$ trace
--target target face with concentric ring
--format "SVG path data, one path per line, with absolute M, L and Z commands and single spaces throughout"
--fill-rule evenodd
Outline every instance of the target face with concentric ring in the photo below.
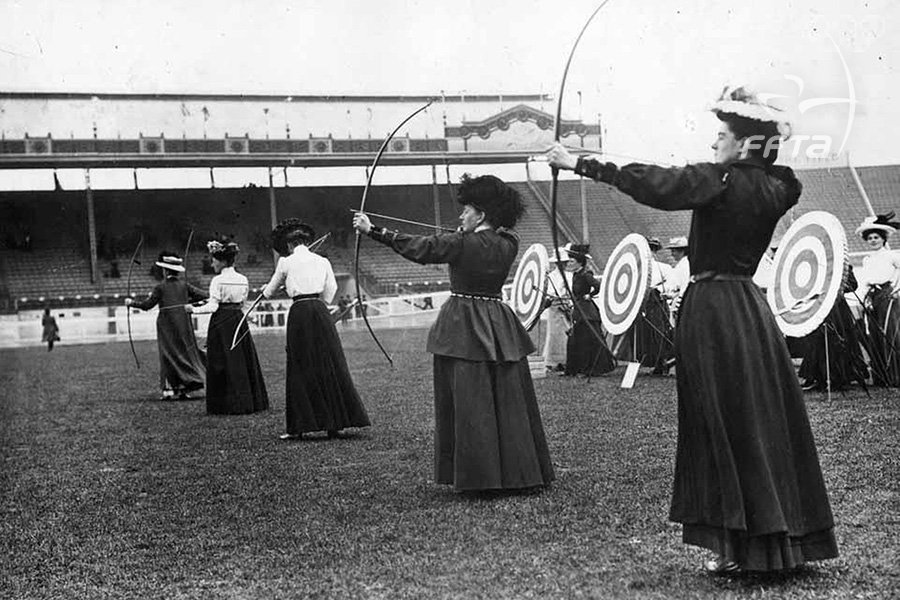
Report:
M 600 291 L 600 315 L 605 329 L 611 334 L 617 335 L 627 332 L 640 312 L 648 291 L 651 273 L 650 268 L 652 254 L 645 238 L 641 234 L 632 233 L 623 238 L 615 248 L 607 261 L 603 274 Z
M 547 274 L 549 263 L 548 252 L 542 244 L 533 244 L 525 252 L 519 263 L 513 280 L 511 298 L 512 309 L 522 324 L 526 329 L 531 329 L 539 318 L 546 295 Z
M 813 332 L 825 319 L 833 307 L 843 283 L 848 263 L 846 234 L 839 220 L 832 214 L 822 211 L 813 211 L 802 216 L 791 225 L 781 241 L 773 263 L 773 283 L 767 291 L 767 300 L 781 330 L 786 336 L 801 337 Z

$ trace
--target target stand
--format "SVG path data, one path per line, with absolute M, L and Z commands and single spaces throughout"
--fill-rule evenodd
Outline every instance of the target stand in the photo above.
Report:
M 802 337 L 812 332 L 822 324 L 831 311 L 845 282 L 849 268 L 846 234 L 839 220 L 832 214 L 822 211 L 813 211 L 803 215 L 792 224 L 783 237 L 773 261 L 773 282 L 767 291 L 767 301 L 782 332 L 787 336 Z M 826 382 L 829 401 L 831 397 L 831 381 L 827 327 L 824 338 L 826 357 Z
M 603 325 L 607 332 L 614 335 L 622 335 L 629 330 L 640 313 L 647 296 L 650 282 L 652 254 L 645 237 L 635 232 L 624 237 L 612 252 L 605 266 L 601 283 L 599 310 Z M 632 388 L 641 363 L 631 361 L 626 369 L 621 388 Z

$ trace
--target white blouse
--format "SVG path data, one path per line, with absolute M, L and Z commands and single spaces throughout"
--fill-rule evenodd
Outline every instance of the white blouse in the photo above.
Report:
M 318 294 L 324 302 L 331 303 L 337 291 L 337 286 L 332 267 L 329 261 L 325 258 L 308 250 L 307 246 L 297 246 L 290 256 L 279 258 L 273 276 L 262 292 L 266 298 L 272 297 L 283 284 L 289 297 L 310 294 Z
M 667 295 L 673 297 L 678 296 L 682 296 L 690 282 L 690 269 L 688 257 L 684 255 L 676 264 L 666 279 L 664 285 L 664 289 Z
M 193 313 L 198 314 L 215 312 L 218 308 L 220 303 L 242 303 L 246 301 L 249 293 L 249 283 L 247 278 L 232 267 L 225 267 L 211 280 L 209 290 L 209 299 L 207 303 L 200 307 L 193 309 Z
M 862 298 L 868 292 L 868 288 L 873 285 L 890 284 L 895 294 L 900 292 L 900 252 L 892 251 L 887 248 L 883 248 L 863 258 L 862 268 L 856 272 L 859 288 L 858 293 Z

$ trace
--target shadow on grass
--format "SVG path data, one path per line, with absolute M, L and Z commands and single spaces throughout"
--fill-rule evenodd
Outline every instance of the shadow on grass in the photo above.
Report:
M 370 439 L 363 431 L 357 431 L 351 432 L 341 431 L 335 434 L 329 435 L 325 432 L 305 432 L 295 437 L 279 440 L 285 444 L 304 444 L 311 443 L 315 444 L 328 442 L 337 443 L 344 441 L 356 442 Z
M 431 489 L 429 494 L 433 500 L 439 503 L 460 503 L 464 504 L 479 503 L 487 503 L 505 500 L 536 497 L 549 492 L 549 487 L 536 487 L 516 489 L 474 490 L 457 491 L 448 485 L 443 485 L 437 489 Z

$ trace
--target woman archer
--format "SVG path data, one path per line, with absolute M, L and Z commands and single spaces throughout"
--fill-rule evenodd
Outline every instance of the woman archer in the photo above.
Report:
M 452 485 L 457 491 L 509 490 L 547 486 L 555 477 L 545 437 L 527 358 L 536 348 L 512 310 L 502 301 L 501 290 L 517 255 L 519 238 L 512 230 L 525 209 L 517 191 L 491 174 L 473 178 L 465 174 L 457 188 L 457 200 L 463 207 L 458 232 L 424 236 L 410 235 L 373 227 L 365 213 L 356 213 L 353 226 L 407 259 L 422 264 L 448 264 L 452 291 L 429 333 L 426 350 L 433 354 L 435 409 L 435 459 L 436 483 Z
M 163 251 L 154 265 L 160 269 L 162 280 L 144 300 L 125 299 L 126 306 L 147 310 L 159 305 L 159 311 L 156 324 L 160 366 L 160 385 L 162 389 L 162 398 L 188 398 L 190 393 L 204 388 L 205 375 L 205 357 L 198 347 L 191 320 L 185 307 L 190 304 L 208 299 L 206 293 L 179 278 L 179 274 L 185 271 L 182 258 L 173 252 Z
M 689 257 L 692 282 L 683 296 L 675 339 L 678 403 L 678 439 L 670 519 L 683 524 L 683 542 L 712 550 L 718 556 L 704 565 L 709 572 L 719 574 L 743 571 L 778 571 L 837 556 L 833 518 L 802 393 L 787 347 L 764 297 L 751 278 L 781 216 L 799 201 L 801 185 L 790 168 L 774 165 L 782 135 L 777 112 L 743 89 L 726 89 L 712 110 L 721 122 L 714 145 L 715 161 L 673 169 L 634 163 L 622 167 L 588 158 L 576 158 L 558 143 L 547 153 L 551 166 L 567 169 L 617 188 L 640 203 L 662 210 L 692 210 Z
M 207 336 L 207 356 L 208 360 L 206 397 L 207 413 L 227 415 L 252 413 L 268 409 L 269 405 L 267 392 L 253 340 L 245 324 L 242 329 L 242 342 L 233 350 L 229 350 L 235 331 L 242 318 L 242 308 L 248 297 L 249 283 L 246 277 L 235 270 L 234 265 L 239 249 L 238 243 L 227 240 L 210 240 L 207 245 L 212 266 L 217 274 L 210 282 L 209 300 L 205 305 L 195 308 L 188 306 L 188 311 L 196 314 L 211 313 Z

